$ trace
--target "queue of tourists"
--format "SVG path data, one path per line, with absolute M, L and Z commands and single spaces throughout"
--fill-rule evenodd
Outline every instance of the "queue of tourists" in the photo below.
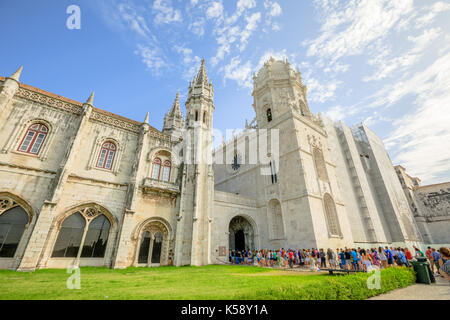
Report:
M 245 250 L 241 251 L 233 250 L 229 250 L 229 262 L 234 264 L 253 265 L 257 265 L 262 267 L 301 268 L 316 270 L 327 268 L 357 271 L 371 271 L 374 267 L 381 269 L 396 266 L 405 266 L 409 267 L 412 260 L 422 257 L 428 259 L 431 265 L 432 271 L 450 280 L 450 252 L 449 248 L 443 247 L 437 250 L 433 248 L 429 247 L 425 253 L 416 246 L 413 253 L 407 248 L 383 247 L 367 249 L 357 248 L 339 248 L 335 250 L 329 249 L 286 249 L 282 248 L 277 250 Z

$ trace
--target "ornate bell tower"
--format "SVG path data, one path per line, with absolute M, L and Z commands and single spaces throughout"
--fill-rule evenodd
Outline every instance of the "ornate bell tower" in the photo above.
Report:
M 213 85 L 208 79 L 205 67 L 205 61 L 203 60 L 197 75 L 189 86 L 188 97 L 186 103 L 186 111 L 185 132 L 183 138 L 184 147 L 183 152 L 183 179 L 181 195 L 180 210 L 177 228 L 175 264 L 179 266 L 189 264 L 199 266 L 210 263 L 210 248 L 212 213 L 214 197 L 214 175 L 212 167 L 212 132 L 214 105 L 213 101 L 214 95 Z

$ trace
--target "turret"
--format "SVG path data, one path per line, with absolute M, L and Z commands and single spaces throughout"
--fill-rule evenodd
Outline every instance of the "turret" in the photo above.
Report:
M 184 122 L 183 115 L 180 108 L 180 103 L 179 98 L 180 94 L 177 92 L 176 98 L 170 111 L 165 115 L 163 129 L 163 133 L 170 135 L 175 139 L 181 137 L 183 126 L 184 128 Z
M 183 155 L 184 159 L 183 174 L 183 181 L 180 204 L 180 212 L 177 218 L 178 220 L 176 242 L 175 262 L 177 266 L 189 264 L 198 266 L 210 263 L 210 237 L 214 191 L 214 175 L 212 167 L 212 130 L 214 106 L 213 100 L 214 92 L 212 83 L 208 80 L 204 59 L 197 75 L 189 85 L 188 97 L 186 103 L 187 114 L 183 138 L 184 148 Z
M 23 69 L 22 65 L 18 70 L 9 77 L 6 78 L 4 82 L 0 87 L 0 114 L 4 111 L 14 95 L 17 91 L 19 89 L 19 85 L 20 77 Z
M 277 60 L 270 58 L 264 65 L 262 69 L 253 77 L 254 83 L 254 88 L 253 92 L 254 100 L 254 107 L 257 115 L 258 125 L 261 128 L 269 126 L 272 121 L 278 119 L 287 113 L 297 116 L 311 119 L 313 117 L 308 105 L 307 98 L 307 88 L 304 84 L 299 70 L 294 71 L 288 61 Z

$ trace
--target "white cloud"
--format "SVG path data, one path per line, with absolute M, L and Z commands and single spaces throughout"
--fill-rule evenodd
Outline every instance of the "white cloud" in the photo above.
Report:
M 158 48 L 154 48 L 139 44 L 138 43 L 138 48 L 134 53 L 139 56 L 141 57 L 142 62 L 146 65 L 148 69 L 156 73 L 159 73 L 162 68 L 167 67 L 167 64 L 165 60 L 162 56 Z
M 308 56 L 314 56 L 327 59 L 332 63 L 345 56 L 360 54 L 369 44 L 378 39 L 382 39 L 386 38 L 399 19 L 409 14 L 413 9 L 413 0 L 398 0 L 394 1 L 386 0 L 357 1 L 345 2 L 345 6 L 339 1 L 334 1 L 322 0 L 317 2 L 326 13 L 320 36 L 313 40 L 305 41 L 303 44 L 308 46 Z
M 253 14 L 250 17 L 246 18 L 247 24 L 243 31 L 241 32 L 240 37 L 240 41 L 241 45 L 239 47 L 242 52 L 245 48 L 248 42 L 248 40 L 252 34 L 256 29 L 261 19 L 261 13 L 258 12 Z
M 229 64 L 223 67 L 224 79 L 228 79 L 236 81 L 239 85 L 248 88 L 252 88 L 251 76 L 252 72 L 252 66 L 250 61 L 248 61 L 244 64 L 241 64 L 241 61 L 239 57 L 234 57 Z
M 154 22 L 157 24 L 163 24 L 161 23 L 168 24 L 174 22 L 178 22 L 182 21 L 182 18 L 180 10 L 174 9 L 171 5 L 171 1 L 169 0 L 155 0 L 153 4 L 153 8 L 157 13 L 155 17 Z
M 223 11 L 224 9 L 222 3 L 218 2 L 212 2 L 206 11 L 206 17 L 209 19 L 216 19 L 223 18 Z
M 183 78 L 186 80 L 192 80 L 196 73 L 196 71 L 199 66 L 201 62 L 201 58 L 193 54 L 193 50 L 192 49 L 181 46 L 175 46 L 174 48 L 176 52 L 180 54 L 181 55 L 183 59 L 182 61 L 185 68 L 185 70 L 183 73 Z
M 266 0 L 264 4 L 265 8 L 270 10 L 268 14 L 273 17 L 276 17 L 281 15 L 282 13 L 282 9 L 280 5 L 276 2 L 268 1 Z
M 198 20 L 191 23 L 188 28 L 189 28 L 190 31 L 196 35 L 200 36 L 200 37 L 204 35 L 205 33 L 205 23 L 204 19 L 198 19 Z

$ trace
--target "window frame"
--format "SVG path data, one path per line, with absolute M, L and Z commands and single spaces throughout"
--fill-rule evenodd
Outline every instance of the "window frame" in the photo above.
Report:
M 166 182 L 170 182 L 172 168 L 172 164 L 171 161 L 167 160 L 165 160 L 163 165 L 162 166 L 162 175 L 161 172 L 161 167 L 160 169 L 161 181 Z M 167 180 L 164 180 L 165 169 L 168 168 L 169 171 Z
M 100 147 L 100 148 L 95 165 L 96 168 L 105 170 L 112 171 L 117 152 L 117 147 L 116 143 L 113 142 L 108 140 L 108 141 L 103 142 Z M 103 162 L 101 167 L 99 164 L 100 158 L 102 155 L 103 150 L 106 150 L 106 154 L 104 157 Z M 105 166 L 107 165 L 109 156 L 112 151 L 114 153 L 113 154 L 109 168 Z M 109 147 L 105 147 L 106 144 L 109 144 L 113 146 L 113 148 Z
M 54 240 L 50 257 L 52 259 L 103 259 L 107 258 L 108 248 L 111 243 L 111 237 L 113 230 L 114 226 L 114 222 L 105 211 L 96 207 L 96 205 L 92 205 L 73 210 L 66 214 L 59 220 L 56 234 Z M 62 257 L 54 256 L 55 246 L 57 243 L 65 221 L 78 213 L 84 220 L 84 226 L 81 238 L 76 257 L 71 256 L 69 257 Z M 83 250 L 85 246 L 86 241 L 86 237 L 90 229 L 91 224 L 97 219 L 103 216 L 109 224 L 109 228 L 107 232 L 106 240 L 104 248 L 103 256 L 99 257 L 83 257 Z M 100 236 L 104 230 L 100 229 Z
M 152 167 L 151 178 L 159 181 L 161 176 L 162 161 L 159 157 L 155 157 L 153 161 L 152 162 Z M 155 165 L 157 165 L 159 166 L 158 171 L 158 176 L 156 179 L 154 176 Z
M 25 133 L 18 146 L 17 151 L 21 153 L 31 155 L 38 156 L 42 149 L 45 143 L 50 132 L 49 127 L 45 124 L 41 122 L 36 122 L 29 125 Z M 25 150 L 22 150 L 24 143 L 30 132 L 33 132 L 33 135 Z M 36 144 L 36 141 L 41 134 L 44 135 L 38 147 L 38 148 L 35 152 L 31 152 L 34 148 Z M 39 126 L 38 129 L 33 129 L 32 126 Z M 42 127 L 45 128 L 46 131 L 42 130 Z

